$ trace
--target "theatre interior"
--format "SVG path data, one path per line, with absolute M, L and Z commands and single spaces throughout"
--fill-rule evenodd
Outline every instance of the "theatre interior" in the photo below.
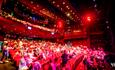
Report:
M 115 25 L 113 19 L 113 0 L 0 0 L 0 70 L 115 70 Z

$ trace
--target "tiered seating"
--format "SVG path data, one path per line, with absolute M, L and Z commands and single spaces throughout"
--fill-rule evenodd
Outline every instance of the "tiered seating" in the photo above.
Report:
M 25 60 L 28 68 L 32 67 L 30 66 L 34 67 L 36 67 L 32 65 L 36 65 L 33 63 L 39 63 L 41 67 L 40 69 L 43 70 L 48 70 L 48 69 L 51 65 L 52 63 L 56 65 L 55 69 L 56 68 L 64 69 L 68 68 L 70 70 L 74 70 L 72 69 L 76 70 L 77 68 L 77 67 L 82 60 L 84 55 L 86 56 L 90 56 L 93 55 L 94 57 L 98 57 L 99 59 L 103 59 L 105 55 L 105 54 L 102 49 L 96 50 L 92 50 L 88 48 L 86 47 L 88 46 L 79 45 L 81 46 L 71 46 L 71 47 L 66 44 L 64 45 L 59 44 L 50 42 L 48 41 L 38 41 L 32 40 L 20 39 L 16 40 L 10 39 L 5 39 L 4 44 L 4 46 L 8 46 L 5 48 L 4 49 L 8 50 L 11 56 L 12 60 L 14 60 L 16 62 L 16 66 L 18 66 L 22 63 L 20 61 L 23 57 Z M 67 52 L 65 53 L 68 55 L 68 59 L 69 59 L 65 67 L 62 67 L 62 57 L 61 57 L 63 53 L 66 49 Z M 8 48 L 10 49 L 5 49 Z

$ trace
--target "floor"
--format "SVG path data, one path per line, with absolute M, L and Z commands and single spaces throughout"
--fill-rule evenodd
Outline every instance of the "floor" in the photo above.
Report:
M 13 64 L 12 62 L 9 62 L 5 63 L 1 63 L 0 66 L 0 70 L 16 70 L 16 69 Z

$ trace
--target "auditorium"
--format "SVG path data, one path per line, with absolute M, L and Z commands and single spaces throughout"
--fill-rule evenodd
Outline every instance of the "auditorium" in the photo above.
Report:
M 113 19 L 113 0 L 0 0 L 0 70 L 115 70 L 115 29 L 114 31 L 115 25 Z

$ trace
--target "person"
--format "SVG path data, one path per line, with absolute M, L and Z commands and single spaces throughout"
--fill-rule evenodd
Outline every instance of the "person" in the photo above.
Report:
M 1 50 L 0 52 L 0 63 L 3 63 L 2 58 L 3 58 L 2 54 L 3 54 Z
M 4 45 L 3 50 L 3 59 L 7 62 L 8 62 L 9 54 L 9 47 L 6 45 Z
M 40 65 L 39 61 L 35 61 L 32 65 L 32 70 L 40 70 L 41 68 L 41 63 Z
M 66 51 L 65 49 L 61 57 L 62 59 L 62 66 L 63 68 L 66 64 L 68 60 L 68 53 L 67 55 Z
M 19 63 L 19 69 L 17 70 L 27 70 L 28 69 L 26 61 L 24 56 L 22 54 L 22 56 Z
M 54 60 L 55 59 L 50 59 L 50 63 L 49 70 L 56 70 L 56 64 Z
M 84 58 L 83 63 L 86 67 L 87 70 L 90 69 L 90 64 L 87 59 L 88 58 Z

